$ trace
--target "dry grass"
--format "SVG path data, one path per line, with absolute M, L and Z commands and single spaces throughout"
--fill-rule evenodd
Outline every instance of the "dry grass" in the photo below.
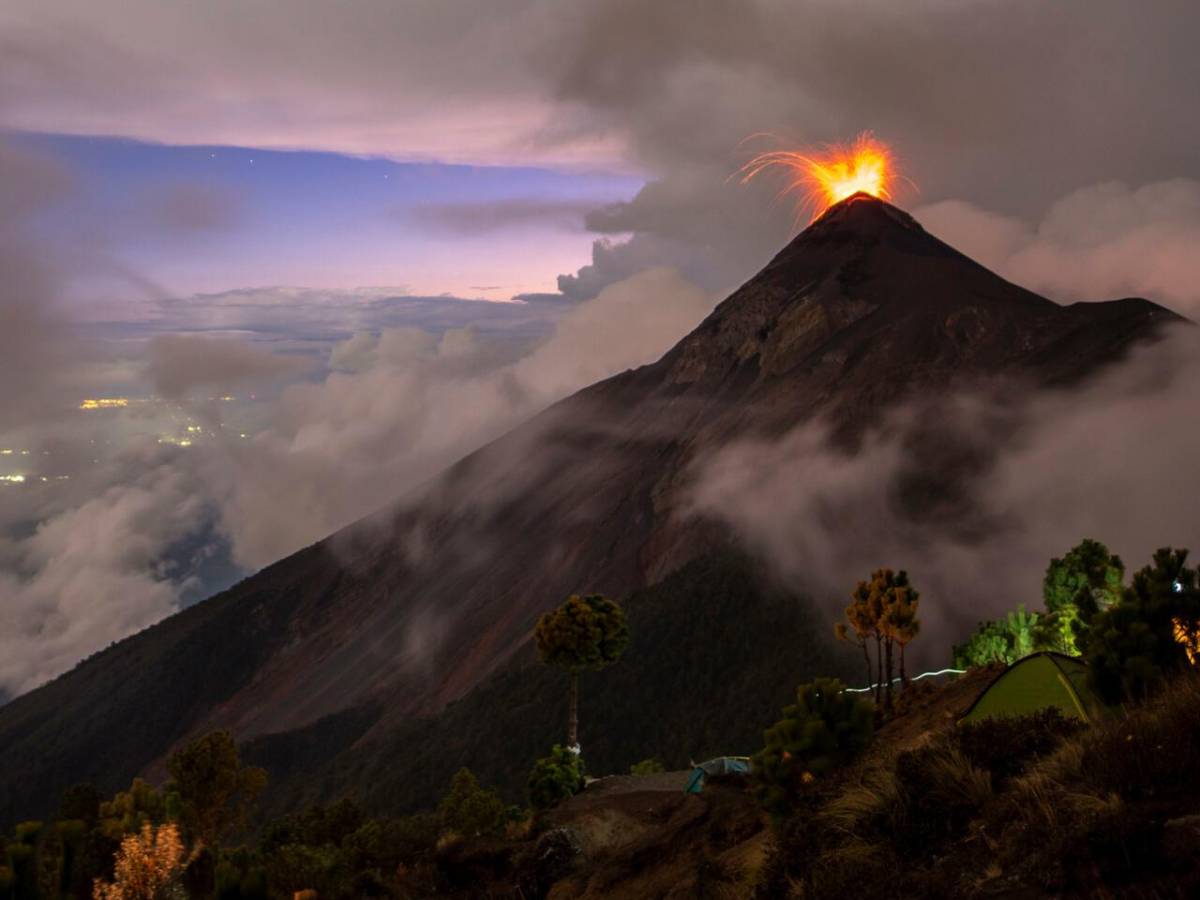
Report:
M 779 850 L 766 868 L 771 878 L 758 896 L 834 897 L 852 893 L 857 897 L 926 896 L 968 897 L 1018 886 L 1027 895 L 1164 897 L 1200 896 L 1200 872 L 1189 854 L 1200 854 L 1200 847 L 1178 852 L 1163 842 L 1163 822 L 1200 809 L 1200 675 L 1187 673 L 1156 698 L 1079 730 L 1077 726 L 1062 728 L 1051 717 L 994 725 L 995 743 L 985 731 L 966 735 L 953 726 L 935 732 L 923 744 L 895 754 L 880 747 L 869 763 L 846 775 L 840 787 L 778 833 Z
M 870 823 L 885 822 L 892 817 L 902 800 L 900 784 L 893 768 L 879 765 L 870 768 L 860 774 L 859 779 L 850 784 L 821 810 L 818 815 L 822 823 L 833 830 L 851 837 Z

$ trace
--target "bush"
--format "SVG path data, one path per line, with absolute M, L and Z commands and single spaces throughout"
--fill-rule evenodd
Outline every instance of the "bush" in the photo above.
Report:
M 855 757 L 869 744 L 873 730 L 873 710 L 870 704 L 854 695 L 844 692 L 842 683 L 834 679 L 819 679 L 797 687 L 797 703 L 783 709 L 783 718 L 764 733 L 766 747 L 752 758 L 752 771 L 758 797 L 763 806 L 776 817 L 786 815 L 805 786 Z
M 941 846 L 947 840 L 959 837 L 972 817 L 979 812 L 992 795 L 991 773 L 973 764 L 950 740 L 900 754 L 896 759 L 895 772 L 900 791 L 900 806 L 889 838 L 901 855 L 922 852 Z
M 402 863 L 411 861 L 430 852 L 437 842 L 438 834 L 438 822 L 434 816 L 427 813 L 392 819 L 371 819 L 343 840 L 343 850 L 352 861 L 356 871 L 366 869 L 377 869 L 381 871 L 393 871 Z
M 528 783 L 531 806 L 536 810 L 544 810 L 552 808 L 582 790 L 584 786 L 584 764 L 581 756 L 559 745 L 555 745 L 552 749 L 550 755 L 536 761 L 529 777 Z
M 664 766 L 657 758 L 648 758 L 632 765 L 630 769 L 630 774 L 637 776 L 661 773 L 666 771 Z
M 959 748 L 972 764 L 991 773 L 997 786 L 1010 778 L 1023 772 L 1041 756 L 1056 748 L 1062 740 L 1080 731 L 1085 725 L 1078 719 L 1065 717 L 1057 707 L 1051 707 L 1028 715 L 988 717 L 980 721 L 960 725 L 956 735 Z
M 443 829 L 468 837 L 497 833 L 502 830 L 506 821 L 506 807 L 495 792 L 481 787 L 469 769 L 461 768 L 453 778 L 449 792 L 439 804 L 438 816 Z

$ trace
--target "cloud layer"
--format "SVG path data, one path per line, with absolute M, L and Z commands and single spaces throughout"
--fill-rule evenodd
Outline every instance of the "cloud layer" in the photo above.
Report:
M 1102 299 L 1130 296 L 1148 296 L 1191 317 L 1200 312 L 1200 199 L 1200 180 L 1174 179 L 1133 188 L 1120 182 L 1106 182 L 1076 191 L 1053 203 L 1037 225 L 1031 226 L 1018 218 L 989 212 L 962 201 L 946 201 L 913 211 L 930 231 L 950 241 L 963 252 L 1015 282 L 1061 300 Z
M 1200 547 L 1200 527 L 1187 499 L 1200 493 L 1200 474 L 1193 462 L 1200 450 L 1200 340 L 1191 327 L 1183 327 L 1166 342 L 1142 348 L 1129 360 L 1078 391 L 1053 392 L 1032 398 L 959 396 L 931 407 L 920 402 L 899 411 L 852 456 L 831 448 L 822 423 L 803 424 L 777 442 L 737 442 L 697 466 L 694 511 L 729 522 L 772 562 L 789 582 L 807 587 L 836 615 L 846 604 L 854 582 L 880 566 L 908 569 L 923 592 L 921 646 L 913 648 L 928 665 L 944 664 L 951 642 L 960 640 L 978 620 L 1002 614 L 1023 602 L 1030 610 L 1041 606 L 1041 578 L 1049 561 L 1086 536 L 1098 539 L 1139 569 L 1159 546 Z M 933 503 L 927 487 L 932 483 L 957 488 Z M 955 474 L 954 455 L 983 463 Z M 930 458 L 931 434 L 941 456 Z
M 21 433 L 35 466 L 47 449 L 59 466 L 74 465 L 70 481 L 0 486 L 5 498 L 0 525 L 0 696 L 27 690 L 109 643 L 160 619 L 204 591 L 206 570 L 226 555 L 244 571 L 254 570 L 315 541 L 410 490 L 451 462 L 572 391 L 627 368 L 655 360 L 712 308 L 715 299 L 667 269 L 653 269 L 605 290 L 562 315 L 549 338 L 530 344 L 459 327 L 436 332 L 415 327 L 363 332 L 334 345 L 325 377 L 292 383 L 276 394 L 268 391 L 255 434 L 226 427 L 227 404 L 206 399 L 227 389 L 256 390 L 296 371 L 304 362 L 238 341 L 191 335 L 161 336 L 149 342 L 145 375 L 160 395 L 179 399 L 166 410 L 189 424 L 187 447 L 155 442 L 156 420 L 139 425 L 137 419 L 155 414 L 136 404 L 114 413 L 113 432 L 85 413 Z M 151 437 L 121 440 L 127 430 L 150 431 Z

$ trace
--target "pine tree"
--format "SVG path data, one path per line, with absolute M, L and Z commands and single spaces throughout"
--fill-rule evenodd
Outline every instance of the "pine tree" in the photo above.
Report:
M 629 634 L 624 612 L 618 604 L 600 595 L 572 595 L 557 609 L 542 616 L 535 629 L 535 638 L 541 661 L 567 670 L 570 679 L 569 686 L 567 747 L 578 753 L 578 689 L 579 673 L 585 669 L 598 670 L 617 662 L 628 643 Z
M 781 818 L 789 812 L 795 799 L 806 786 L 857 756 L 870 742 L 873 729 L 873 714 L 870 704 L 845 691 L 837 679 L 818 679 L 797 688 L 797 703 L 784 708 L 782 718 L 764 733 L 765 747 L 752 757 L 752 772 L 759 800 L 771 814 Z
M 1121 601 L 1095 616 L 1092 622 L 1086 654 L 1089 665 L 1089 679 L 1093 687 L 1109 702 L 1142 697 L 1156 689 L 1169 673 L 1187 666 L 1195 656 L 1188 651 L 1200 644 L 1200 589 L 1197 585 L 1197 571 L 1186 566 L 1188 551 L 1163 548 L 1154 553 L 1153 563 L 1135 574 Z
M 860 582 L 858 587 L 852 595 L 852 602 L 845 608 L 846 623 L 835 623 L 835 635 L 838 640 L 855 643 L 863 653 L 866 670 L 866 683 L 871 686 L 873 681 L 871 660 L 867 642 L 875 633 L 875 621 L 872 617 L 869 605 L 865 599 L 865 582 Z M 874 684 L 872 694 L 878 702 L 879 684 Z M 864 596 L 860 596 L 861 591 Z
M 905 664 L 905 653 L 907 645 L 919 635 L 920 625 L 917 615 L 920 593 L 907 584 L 893 588 L 883 619 L 883 628 L 900 649 L 899 664 L 899 675 L 903 686 L 907 686 L 908 682 Z M 900 575 L 907 583 L 907 574 L 901 571 Z
M 1103 543 L 1090 539 L 1084 539 L 1063 557 L 1051 559 L 1043 581 L 1043 597 L 1046 611 L 1037 624 L 1035 648 L 1056 651 L 1073 655 L 1082 651 L 1087 641 L 1087 632 L 1095 615 L 1119 601 L 1122 595 L 1125 569 L 1120 557 L 1113 555 Z

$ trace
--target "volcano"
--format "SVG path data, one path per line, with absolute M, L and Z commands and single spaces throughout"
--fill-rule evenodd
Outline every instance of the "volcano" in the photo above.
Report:
M 620 599 L 653 586 L 729 544 L 722 526 L 687 514 L 689 483 L 695 460 L 739 437 L 779 435 L 818 416 L 830 422 L 834 441 L 852 445 L 884 412 L 907 399 L 944 396 L 961 387 L 1003 380 L 1034 387 L 1063 386 L 1086 379 L 1179 317 L 1142 298 L 1062 306 L 1009 283 L 926 232 L 906 212 L 860 193 L 830 208 L 660 360 L 586 388 L 453 465 L 424 489 L 79 664 L 74 670 L 0 708 L 0 822 L 44 814 L 71 783 L 91 780 L 107 792 L 125 787 L 135 774 L 159 772 L 165 753 L 189 736 L 222 726 L 278 762 L 295 784 L 332 760 L 371 759 L 370 748 L 421 740 L 414 727 L 436 728 L 437 721 L 521 671 L 535 619 L 572 592 L 600 592 Z M 356 784 L 360 788 L 375 777 L 364 762 Z M 829 632 L 823 625 L 809 638 L 815 647 Z

